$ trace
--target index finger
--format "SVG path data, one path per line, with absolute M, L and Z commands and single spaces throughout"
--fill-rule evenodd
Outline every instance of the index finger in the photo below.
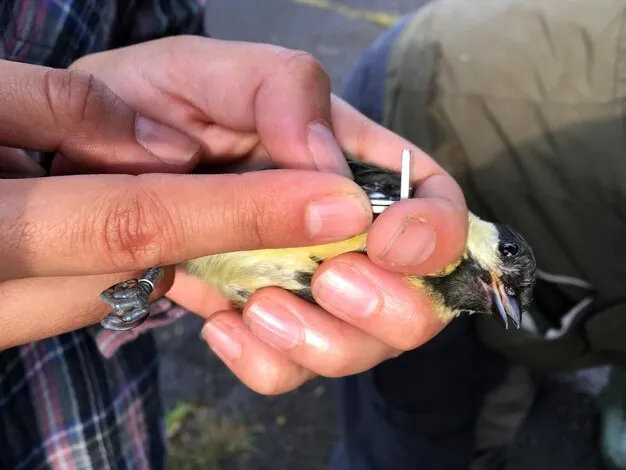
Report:
M 468 213 L 463 193 L 453 178 L 430 157 L 410 142 L 370 120 L 340 98 L 333 96 L 333 114 L 334 132 L 342 148 L 357 158 L 399 172 L 401 168 L 401 153 L 403 148 L 411 148 L 413 155 L 411 168 L 412 182 L 416 188 L 414 199 L 398 202 L 380 214 L 368 233 L 367 247 L 368 257 L 377 264 L 390 270 L 421 275 L 436 271 L 456 260 L 463 252 L 467 236 Z
M 371 221 L 371 212 L 366 195 L 351 181 L 336 174 L 295 170 L 269 170 L 241 175 L 186 175 L 154 174 L 137 176 L 119 175 L 88 175 L 0 181 L 0 258 L 2 262 L 0 280 L 24 277 L 62 276 L 112 273 L 144 269 L 156 265 L 169 265 L 216 253 L 274 247 L 313 245 L 340 240 L 367 230 Z

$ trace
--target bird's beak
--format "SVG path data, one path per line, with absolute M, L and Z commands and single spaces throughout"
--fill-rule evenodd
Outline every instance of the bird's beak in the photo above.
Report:
M 507 294 L 504 289 L 504 286 L 499 277 L 492 273 L 491 274 L 492 281 L 491 286 L 491 292 L 493 303 L 503 322 L 506 329 L 508 329 L 508 318 L 511 318 L 516 328 L 520 328 L 522 320 L 522 312 L 516 298 Z

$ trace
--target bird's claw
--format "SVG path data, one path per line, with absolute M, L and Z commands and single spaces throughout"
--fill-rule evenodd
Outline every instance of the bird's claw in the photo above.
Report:
M 107 329 L 119 331 L 129 330 L 138 326 L 147 320 L 150 314 L 149 297 L 163 274 L 162 268 L 150 268 L 144 272 L 142 279 L 132 279 L 123 281 L 108 288 L 100 294 L 100 298 L 114 310 L 101 321 L 102 326 Z

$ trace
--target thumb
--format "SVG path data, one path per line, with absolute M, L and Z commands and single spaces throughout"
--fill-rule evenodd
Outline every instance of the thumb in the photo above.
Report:
M 140 45 L 84 56 L 71 67 L 89 70 L 97 74 L 138 111 L 150 116 L 156 115 L 172 126 L 177 126 L 204 142 L 207 153 L 216 160 L 255 153 L 262 157 L 268 156 L 278 167 L 332 172 L 350 177 L 351 173 L 332 131 L 330 79 L 322 65 L 310 54 L 271 45 L 224 41 L 194 36 L 181 36 L 150 41 Z M 188 74 L 189 63 L 196 63 L 198 57 L 210 58 L 194 66 L 194 74 Z M 207 100 L 207 89 L 213 98 Z M 159 61 L 151 60 L 158 55 Z
M 4 111 L 0 114 L 0 145 L 40 151 L 57 151 L 68 159 L 94 170 L 131 173 L 156 172 L 179 172 L 192 168 L 199 153 L 199 145 L 184 135 L 164 125 L 137 114 L 105 85 L 90 74 L 82 71 L 71 71 L 24 64 L 0 60 L 0 102 Z

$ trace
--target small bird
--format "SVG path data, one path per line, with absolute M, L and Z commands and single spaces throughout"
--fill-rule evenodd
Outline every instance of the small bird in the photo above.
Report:
M 522 315 L 531 303 L 535 280 L 536 263 L 532 249 L 522 236 L 508 226 L 486 222 L 470 212 L 466 247 L 460 258 L 440 271 L 423 276 L 405 275 L 410 286 L 427 295 L 436 314 L 445 323 L 462 314 L 484 313 L 497 315 L 507 329 L 511 319 L 517 328 L 521 326 Z M 322 262 L 348 252 L 366 252 L 367 232 L 342 241 L 316 246 L 276 249 L 266 249 L 217 254 L 186 261 L 183 265 L 191 274 L 216 287 L 240 311 L 252 294 L 261 288 L 273 286 L 285 289 L 310 302 L 316 303 L 311 291 L 311 279 Z M 102 293 L 101 298 L 115 310 L 102 321 L 103 327 L 115 330 L 129 329 L 142 323 L 149 315 L 148 297 L 162 275 L 162 270 L 157 267 L 148 269 L 140 280 L 133 279 L 113 286 Z M 348 162 L 356 182 L 372 200 L 400 200 L 401 186 L 401 174 L 348 157 Z

